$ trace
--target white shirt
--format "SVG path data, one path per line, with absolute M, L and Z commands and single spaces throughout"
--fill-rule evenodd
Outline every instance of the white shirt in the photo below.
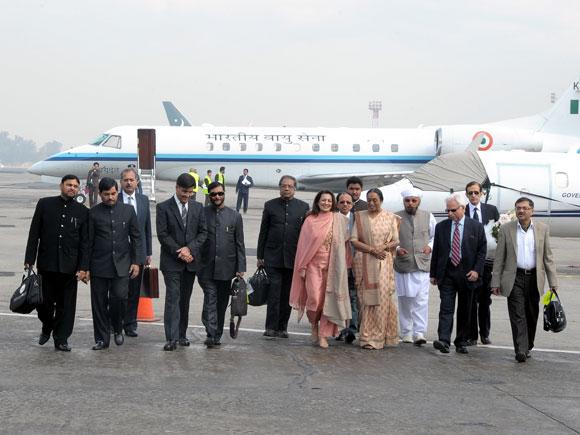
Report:
M 516 229 L 517 235 L 517 267 L 523 269 L 532 269 L 536 267 L 535 247 L 534 226 L 533 222 L 530 223 L 527 231 L 524 231 L 518 220 Z
M 123 192 L 123 200 L 124 204 L 132 205 L 134 208 L 136 215 L 137 213 L 137 209 L 135 192 L 134 191 L 132 195 L 130 195 L 125 192 Z
M 174 199 L 178 207 L 180 213 L 182 213 L 183 205 L 185 205 L 185 208 L 187 212 L 188 210 L 188 202 L 187 202 L 184 204 L 180 201 L 176 194 L 174 194 Z
M 472 203 L 469 203 L 469 205 L 470 211 L 469 216 L 473 216 L 474 209 L 477 209 L 478 218 L 477 219 L 481 224 L 482 222 L 481 206 L 479 202 L 475 207 Z

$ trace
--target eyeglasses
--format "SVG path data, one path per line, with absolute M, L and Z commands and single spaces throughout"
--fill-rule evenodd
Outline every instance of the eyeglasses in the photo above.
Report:
M 350 201 L 340 201 L 339 204 L 344 205 L 349 204 L 349 205 L 353 203 Z
M 450 209 L 446 209 L 447 214 L 448 213 L 450 212 L 454 213 L 462 207 L 457 207 L 459 208 Z
M 467 193 L 469 196 L 474 195 L 480 195 L 481 192 L 477 191 L 468 191 Z
M 528 211 L 533 209 L 530 207 L 516 207 L 516 211 Z
M 209 193 L 209 195 L 210 197 L 223 196 L 225 195 L 225 192 L 213 192 Z

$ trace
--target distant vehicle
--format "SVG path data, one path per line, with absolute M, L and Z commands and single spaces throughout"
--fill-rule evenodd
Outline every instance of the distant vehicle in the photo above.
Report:
M 246 127 L 217 127 L 209 125 L 179 128 L 164 126 L 124 126 L 111 129 L 87 145 L 82 145 L 54 155 L 33 165 L 28 171 L 35 174 L 59 176 L 65 173 L 85 174 L 90 163 L 97 160 L 101 165 L 102 173 L 117 176 L 123 168 L 137 160 L 137 129 L 152 128 L 156 131 L 157 150 L 155 175 L 157 179 L 172 180 L 193 166 L 201 173 L 225 165 L 229 174 L 240 174 L 245 166 L 250 168 L 257 187 L 276 187 L 281 174 L 292 174 L 298 178 L 300 188 L 315 190 L 322 188 L 343 188 L 345 179 L 352 175 L 363 176 L 366 185 L 383 185 L 395 182 L 437 156 L 466 149 L 477 135 L 483 136 L 479 151 L 499 151 L 510 150 L 563 152 L 580 147 L 580 118 L 578 114 L 578 82 L 574 82 L 548 112 L 533 116 L 485 124 L 437 126 L 402 129 Z M 176 114 L 170 121 L 180 118 L 184 124 L 188 121 L 171 105 Z M 235 177 L 226 177 L 232 183 Z

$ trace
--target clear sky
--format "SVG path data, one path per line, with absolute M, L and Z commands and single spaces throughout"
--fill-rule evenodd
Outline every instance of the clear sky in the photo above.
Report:
M 289 126 L 370 127 L 369 99 L 383 100 L 380 126 L 392 127 L 492 121 L 536 113 L 548 108 L 550 92 L 561 93 L 580 73 L 580 0 L 487 0 L 483 1 L 343 0 L 1 0 L 0 11 L 0 128 L 42 143 L 56 139 L 70 146 L 84 143 L 106 129 L 122 124 L 167 125 L 161 101 L 171 99 L 192 124 Z

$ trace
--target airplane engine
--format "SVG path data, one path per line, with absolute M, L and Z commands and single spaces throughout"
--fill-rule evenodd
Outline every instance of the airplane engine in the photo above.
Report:
M 483 135 L 483 140 L 477 151 L 503 151 L 518 150 L 534 152 L 541 152 L 543 144 L 541 140 L 534 131 L 528 130 L 511 128 L 490 126 L 490 128 L 481 128 L 481 126 L 460 125 L 462 126 L 450 126 L 437 129 L 435 135 L 435 147 L 437 155 L 464 151 L 478 135 Z

